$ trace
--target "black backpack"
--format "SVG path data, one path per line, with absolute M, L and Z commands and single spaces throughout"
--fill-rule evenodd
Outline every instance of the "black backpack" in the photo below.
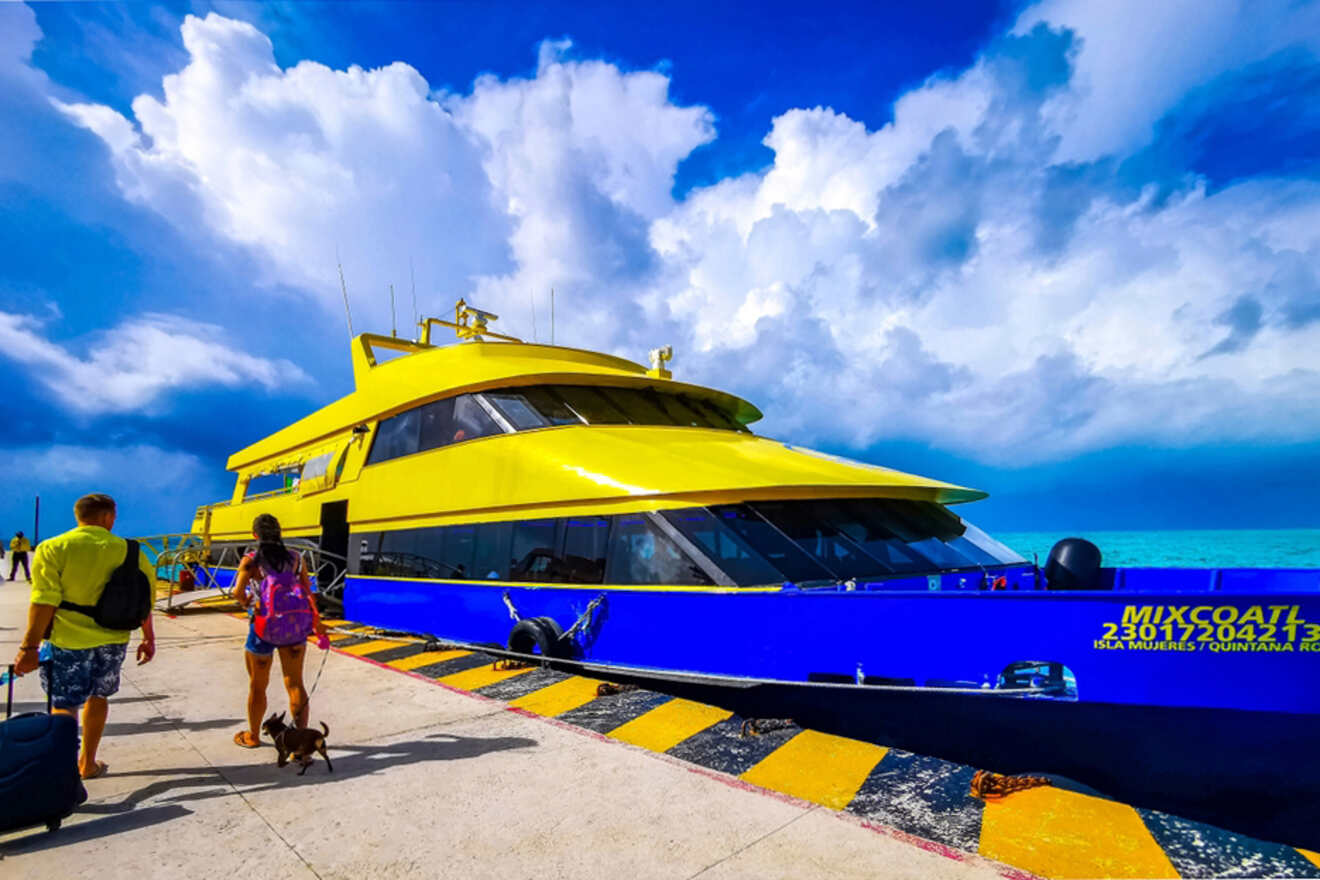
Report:
M 150 613 L 152 602 L 152 588 L 146 576 L 139 567 L 139 544 L 133 540 L 128 540 L 125 560 L 112 573 L 95 606 L 83 605 L 62 600 L 59 607 L 89 615 L 99 626 L 113 630 L 132 630 L 138 628 Z

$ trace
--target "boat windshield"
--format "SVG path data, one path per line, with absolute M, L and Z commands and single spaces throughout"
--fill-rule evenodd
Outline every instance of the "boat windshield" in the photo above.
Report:
M 1020 556 L 937 503 L 887 499 L 841 499 L 837 500 L 767 501 L 664 512 L 664 516 L 741 586 L 784 580 L 796 582 L 876 578 L 1021 563 Z
M 519 430 L 566 424 L 624 424 L 715 428 L 749 433 L 748 429 L 722 410 L 708 402 L 685 394 L 662 393 L 653 389 L 598 386 L 555 385 L 485 392 L 485 397 Z
M 898 577 L 1022 562 L 1016 554 L 936 503 L 903 500 L 844 500 L 770 501 L 675 509 L 662 512 L 539 518 L 358 533 L 357 569 L 360 574 L 401 577 L 594 584 L 714 585 L 720 585 L 761 586 L 789 581 L 801 584 Z
M 652 389 L 597 386 L 555 385 L 471 393 L 433 401 L 381 420 L 366 464 L 370 465 L 456 443 L 499 434 L 507 430 L 518 432 L 562 425 L 640 425 L 698 427 L 752 433 L 729 414 L 709 402 L 684 394 L 662 393 Z M 489 407 L 500 414 L 509 427 L 504 429 L 486 412 Z

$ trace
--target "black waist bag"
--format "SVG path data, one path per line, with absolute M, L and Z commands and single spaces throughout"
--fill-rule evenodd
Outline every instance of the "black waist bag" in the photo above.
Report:
M 125 561 L 113 571 L 95 606 L 85 605 L 64 601 L 58 607 L 89 615 L 99 626 L 113 630 L 132 630 L 138 628 L 150 613 L 152 601 L 151 585 L 139 566 L 139 547 L 136 541 L 128 540 Z

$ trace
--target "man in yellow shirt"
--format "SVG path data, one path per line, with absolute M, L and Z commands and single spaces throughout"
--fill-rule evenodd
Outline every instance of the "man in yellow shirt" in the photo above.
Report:
M 115 502 L 108 495 L 94 494 L 81 497 L 73 507 L 79 527 L 41 543 L 35 554 L 28 625 L 15 662 L 15 672 L 21 675 L 39 667 L 39 643 L 50 626 L 51 663 L 41 669 L 42 685 L 52 697 L 53 712 L 82 717 L 82 742 L 78 769 L 85 780 L 104 774 L 107 766 L 95 758 L 108 714 L 108 697 L 116 693 L 131 631 L 106 629 L 82 612 L 58 607 L 63 602 L 94 606 L 114 570 L 126 561 L 127 541 L 110 533 L 116 518 Z M 152 659 L 155 651 L 153 623 L 149 614 L 141 625 L 143 635 L 136 652 L 139 665 Z M 140 548 L 138 566 L 152 584 L 156 573 Z
M 10 541 L 9 546 L 11 553 L 11 570 L 9 576 L 10 581 L 14 580 L 18 565 L 22 565 L 26 579 L 31 580 L 31 575 L 28 562 L 28 553 L 31 549 L 30 543 L 20 530 Z

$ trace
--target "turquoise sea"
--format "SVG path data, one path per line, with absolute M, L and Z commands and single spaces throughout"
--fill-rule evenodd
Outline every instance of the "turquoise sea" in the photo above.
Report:
M 1103 566 L 1242 567 L 1296 568 L 1320 567 L 1320 529 L 1292 529 L 1288 530 L 1189 530 L 1155 531 L 1002 532 L 992 535 L 1030 560 L 1034 552 L 1043 566 L 1052 545 L 1063 537 L 1083 537 L 1100 547 Z

